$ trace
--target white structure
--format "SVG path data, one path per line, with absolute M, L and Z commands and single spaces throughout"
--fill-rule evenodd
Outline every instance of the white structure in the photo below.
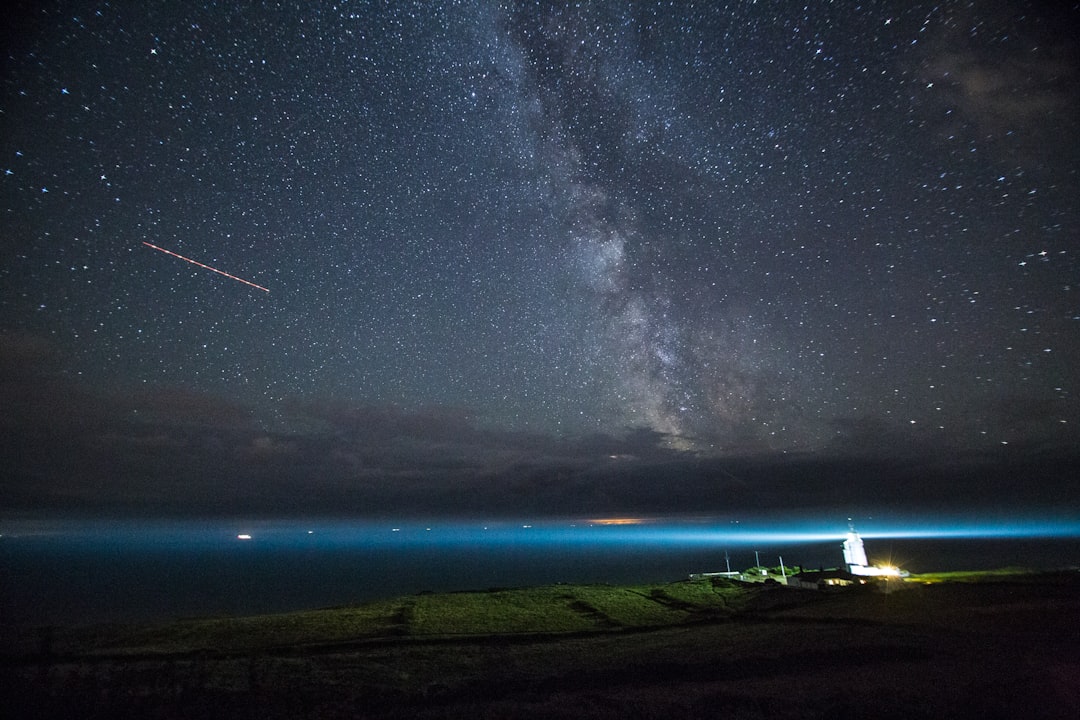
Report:
M 863 542 L 853 527 L 849 526 L 849 531 L 843 545 L 844 560 L 850 574 L 860 576 L 873 576 L 902 577 L 908 574 L 891 566 L 870 566 L 868 561 Z
M 843 552 L 844 560 L 850 573 L 860 575 L 869 573 L 863 572 L 868 569 L 868 562 L 863 542 L 857 532 L 851 527 L 843 544 Z

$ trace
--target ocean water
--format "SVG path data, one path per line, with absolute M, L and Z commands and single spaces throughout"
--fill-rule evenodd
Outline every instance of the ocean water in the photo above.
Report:
M 173 618 L 252 614 L 336 606 L 425 591 L 451 591 L 557 583 L 626 583 L 676 581 L 691 573 L 749 568 L 759 562 L 769 566 L 837 567 L 842 563 L 841 544 L 848 529 L 846 523 L 699 518 L 687 520 L 604 519 L 600 520 L 412 522 L 300 521 L 74 522 L 0 521 L 0 624 L 25 626 L 168 620 Z M 871 562 L 896 564 L 913 572 L 1018 566 L 1052 568 L 1080 565 L 1080 522 L 1073 520 L 951 521 L 934 524 L 921 521 L 868 522 L 859 526 Z

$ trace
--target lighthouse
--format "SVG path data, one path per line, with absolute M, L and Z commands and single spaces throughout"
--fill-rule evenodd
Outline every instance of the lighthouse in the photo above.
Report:
M 845 563 L 849 572 L 854 575 L 864 575 L 875 574 L 872 568 L 868 567 L 868 562 L 863 542 L 858 534 L 853 527 L 849 526 L 849 531 L 843 544 L 843 554 Z
M 862 539 L 856 531 L 853 526 L 849 525 L 849 531 L 842 546 L 844 559 L 848 571 L 851 575 L 862 576 L 893 577 L 906 577 L 909 573 L 891 565 L 879 566 L 870 566 L 867 557 Z

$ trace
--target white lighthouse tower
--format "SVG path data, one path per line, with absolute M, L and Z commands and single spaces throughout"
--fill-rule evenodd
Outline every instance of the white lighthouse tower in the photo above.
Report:
M 875 574 L 875 568 L 869 568 L 863 541 L 853 527 L 849 525 L 849 531 L 843 545 L 844 560 L 849 572 L 854 575 L 866 575 Z

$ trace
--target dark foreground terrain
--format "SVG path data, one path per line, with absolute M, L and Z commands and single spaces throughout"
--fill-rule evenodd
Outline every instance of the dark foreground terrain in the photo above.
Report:
M 825 592 L 704 580 L 636 587 L 567 586 L 414 596 L 356 607 L 261 617 L 190 620 L 162 626 L 6 630 L 0 663 L 0 704 L 6 717 L 155 718 L 524 718 L 814 718 L 818 717 L 937 718 L 1080 718 L 1080 572 L 1062 572 L 896 583 L 889 590 L 861 588 Z

